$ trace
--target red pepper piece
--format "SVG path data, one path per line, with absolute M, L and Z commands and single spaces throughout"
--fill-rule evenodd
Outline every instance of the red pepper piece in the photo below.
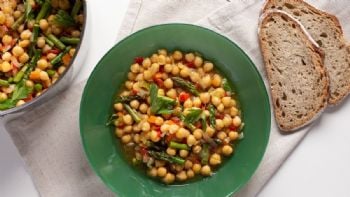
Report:
M 141 147 L 139 151 L 142 156 L 147 155 L 148 151 L 146 147 Z
M 181 92 L 179 95 L 179 101 L 181 102 L 185 102 L 188 98 L 189 100 L 190 94 L 185 92 Z
M 47 54 L 51 53 L 55 54 L 59 54 L 60 52 L 60 50 L 58 49 L 51 49 L 47 51 Z
M 141 65 L 144 59 L 143 57 L 137 57 L 134 59 L 134 63 L 137 63 Z

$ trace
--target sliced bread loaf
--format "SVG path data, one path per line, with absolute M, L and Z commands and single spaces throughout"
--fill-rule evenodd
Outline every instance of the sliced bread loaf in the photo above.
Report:
M 327 105 L 328 91 L 328 78 L 325 72 L 322 53 L 311 38 L 299 23 L 285 12 L 275 11 L 267 12 L 263 15 L 259 24 L 259 40 L 269 84 L 276 120 L 281 130 L 286 131 L 293 131 L 309 123 L 319 115 Z
M 330 96 L 328 100 L 330 105 L 338 104 L 342 100 L 350 93 L 350 46 L 346 46 L 346 42 L 339 21 L 335 16 L 325 12 L 321 11 L 301 0 L 267 0 L 267 1 L 263 9 L 263 14 L 266 10 L 275 9 L 282 10 L 288 13 L 298 20 L 306 29 L 324 52 L 325 54 L 325 58 L 324 62 L 330 81 Z

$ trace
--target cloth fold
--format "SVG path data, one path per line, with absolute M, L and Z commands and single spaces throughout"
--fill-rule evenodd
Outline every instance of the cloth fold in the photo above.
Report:
M 20 119 L 10 121 L 5 126 L 12 138 L 26 164 L 36 186 L 41 196 L 57 197 L 74 196 L 80 197 L 91 196 L 113 196 L 113 194 L 108 190 L 91 170 L 85 158 L 81 144 L 78 123 L 80 98 L 85 82 L 73 86 L 44 105 L 40 106 L 36 110 L 26 114 Z M 196 24 L 213 30 L 224 35 L 239 45 L 251 58 L 267 84 L 257 39 L 257 24 L 263 1 L 257 0 L 237 0 L 232 1 L 222 0 L 174 0 L 170 1 L 156 0 L 131 0 L 128 10 L 118 36 L 119 40 L 136 31 L 145 27 L 163 23 L 179 22 Z M 290 135 L 284 135 L 279 132 L 273 117 L 269 143 L 262 162 L 250 181 L 237 195 L 247 197 L 256 196 L 270 178 L 307 133 L 312 126 L 308 126 Z M 347 8 L 347 1 L 320 1 L 312 0 L 311 3 L 317 7 L 323 8 L 331 13 L 336 13 L 343 25 L 350 14 L 344 10 Z M 345 26 L 344 30 L 349 36 L 350 26 Z

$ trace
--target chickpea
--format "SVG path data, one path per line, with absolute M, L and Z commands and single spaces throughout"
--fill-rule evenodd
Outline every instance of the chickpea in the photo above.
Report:
M 199 154 L 200 153 L 202 149 L 201 146 L 197 145 L 195 146 L 194 146 L 192 150 L 194 152 L 192 153 Z
M 189 69 L 185 67 L 186 68 L 181 69 L 180 74 L 181 77 L 186 78 L 190 75 Z
M 192 99 L 188 99 L 184 102 L 183 106 L 186 108 L 191 108 L 193 105 L 192 101 L 190 100 Z
M 210 176 L 211 174 L 211 169 L 209 165 L 206 165 L 202 167 L 201 170 L 201 174 L 204 176 Z
M 140 104 L 138 100 L 133 100 L 130 102 L 130 106 L 135 109 L 139 109 L 137 108 L 141 105 Z
M 179 139 L 187 138 L 189 134 L 189 131 L 188 130 L 184 128 L 179 128 L 181 129 L 178 129 L 176 133 L 176 137 Z
M 227 107 L 231 107 L 232 106 L 231 97 L 223 97 L 221 100 L 221 101 L 225 108 L 226 107 L 227 109 Z
M 189 135 L 187 138 L 187 145 L 190 146 L 194 146 L 192 145 L 196 144 L 196 142 L 197 142 L 195 137 L 193 135 Z
M 229 145 L 224 145 L 222 148 L 222 153 L 226 156 L 228 156 L 232 154 L 233 150 L 233 148 Z
M 50 79 L 47 72 L 43 71 L 40 71 L 40 78 L 42 81 L 46 81 L 50 80 Z
M 41 59 L 37 61 L 37 64 L 38 68 L 42 69 L 40 70 L 45 70 L 48 66 L 49 65 L 46 59 Z
M 171 98 L 174 99 L 176 99 L 177 95 L 177 93 L 175 89 L 169 89 L 171 90 L 167 91 L 166 95 Z
M 234 117 L 232 122 L 235 127 L 239 127 L 241 124 L 241 118 L 238 116 L 236 116 Z
M 5 21 L 6 25 L 6 26 L 10 27 L 14 24 L 15 20 L 14 22 L 14 17 L 12 16 L 8 16 L 6 19 L 6 23 Z
M 186 150 L 180 150 L 179 153 L 180 157 L 184 158 L 188 156 L 189 152 Z
M 125 144 L 129 143 L 131 140 L 131 135 L 127 134 L 128 135 L 124 135 L 121 137 L 121 141 Z
M 200 140 L 202 137 L 202 133 L 204 132 L 200 129 L 197 129 L 193 131 L 193 136 L 194 136 L 196 140 Z
M 156 177 L 157 175 L 157 168 L 153 167 L 154 168 L 149 169 L 148 174 L 152 177 Z
M 193 178 L 194 176 L 195 175 L 193 170 L 189 169 L 189 171 L 188 169 L 186 173 L 188 178 Z
M 198 73 L 196 72 L 192 72 L 190 75 L 190 77 L 191 81 L 195 83 L 199 83 L 200 79 L 200 77 Z
M 176 176 L 176 179 L 180 181 L 185 181 L 187 179 L 187 175 L 185 171 L 183 171 L 179 172 Z
M 164 177 L 167 173 L 167 169 L 164 167 L 159 167 L 157 170 L 157 175 L 160 177 Z
M 1 11 L 0 12 L 0 25 L 2 25 L 6 22 L 6 18 L 5 14 Z
M 224 106 L 221 102 L 217 107 L 217 110 L 220 112 L 224 112 Z
M 160 128 L 161 132 L 165 133 L 169 131 L 170 127 L 170 125 L 168 124 L 163 124 Z
M 2 60 L 6 61 L 10 61 L 11 59 L 11 53 L 7 52 L 5 52 L 4 54 L 3 52 L 2 59 Z
M 34 85 L 33 81 L 29 80 L 26 80 L 25 85 L 28 87 L 33 87 Z
M 200 97 L 201 102 L 205 104 L 209 103 L 210 99 L 210 94 L 206 92 L 204 93 L 200 93 L 199 97 Z
M 124 131 L 121 129 L 116 128 L 115 131 L 116 136 L 120 138 L 124 135 Z
M 72 37 L 74 37 L 79 38 L 81 34 L 82 33 L 78 30 L 75 30 L 71 32 Z
M 4 45 L 8 45 L 11 44 L 12 40 L 12 37 L 8 35 L 4 35 L 2 38 L 2 41 Z
M 142 113 L 146 113 L 148 108 L 148 105 L 144 103 L 142 103 L 139 108 L 140 112 Z
M 24 100 L 20 100 L 16 103 L 16 107 L 20 106 L 26 103 L 25 102 Z
M 133 86 L 133 82 L 129 81 L 127 81 L 125 82 L 125 86 L 128 90 L 132 90 Z
M 23 64 L 27 62 L 28 62 L 29 58 L 29 55 L 27 53 L 23 53 L 19 58 L 19 62 Z
M 144 122 L 141 127 L 141 130 L 145 132 L 149 131 L 150 129 L 150 124 L 148 122 Z
M 174 51 L 173 55 L 171 56 L 175 59 L 174 60 L 178 61 L 182 59 L 183 57 L 182 52 L 178 51 Z
M 178 66 L 174 65 L 172 69 L 172 72 L 171 73 L 175 76 L 177 76 L 179 74 L 180 70 Z
M 37 43 L 36 43 L 39 48 L 43 48 L 45 45 L 46 44 L 45 39 L 44 37 L 39 37 L 37 41 Z
M 20 38 L 23 40 L 30 40 L 31 36 L 32 36 L 32 32 L 29 30 L 25 30 L 20 34 Z
M 40 29 L 44 31 L 46 31 L 48 29 L 49 25 L 47 20 L 45 19 L 41 19 L 39 22 Z
M 24 52 L 24 49 L 23 48 L 19 46 L 15 46 L 12 50 L 12 54 L 17 57 L 21 56 Z
M 6 93 L 0 92 L 0 101 L 6 101 L 4 100 L 8 99 L 8 97 Z
M 160 140 L 160 136 L 159 136 L 157 131 L 152 130 L 150 133 L 150 139 L 154 142 L 158 142 Z
M 194 107 L 200 108 L 202 104 L 201 99 L 199 97 L 195 97 L 193 100 L 193 102 L 192 102 Z
M 200 83 L 199 83 L 203 89 L 208 89 L 206 88 L 210 87 L 212 82 L 211 83 L 211 79 L 210 75 L 205 75 L 200 81 Z
M 222 80 L 220 76 L 221 75 L 215 74 L 214 75 L 212 81 L 212 86 L 216 87 L 220 87 L 221 86 L 221 82 Z
M 133 122 L 133 120 L 131 116 L 129 115 L 131 114 L 127 114 L 123 116 L 123 122 L 128 125 L 131 125 Z
M 157 117 L 155 121 L 155 123 L 157 126 L 161 126 L 162 125 L 164 121 L 162 117 Z
M 114 103 L 114 108 L 115 110 L 120 112 L 121 111 L 123 110 L 123 105 L 120 103 L 116 103 L 115 105 Z
M 171 125 L 169 127 L 169 133 L 172 134 L 178 131 L 179 130 L 179 126 L 175 124 Z
M 218 133 L 217 134 L 218 139 L 223 140 L 227 137 L 227 134 L 225 132 L 221 131 Z
M 124 127 L 124 132 L 127 133 L 131 133 L 131 132 L 133 128 L 133 126 L 132 125 L 128 125 Z
M 166 63 L 166 57 L 163 55 L 159 55 L 158 58 L 158 63 L 161 65 L 165 65 Z
M 214 68 L 213 63 L 209 62 L 205 62 L 203 66 L 204 71 L 206 72 L 210 72 L 213 68 L 213 66 Z
M 197 56 L 196 56 L 194 60 L 194 64 L 197 68 L 198 67 L 202 66 L 203 62 L 203 59 L 201 57 Z
M 155 166 L 157 167 L 161 167 L 165 166 L 165 161 L 157 160 L 155 160 Z
M 173 82 L 171 78 L 169 78 L 165 80 L 164 83 L 165 88 L 169 89 L 173 88 Z
M 231 107 L 230 111 L 230 115 L 233 117 L 238 115 L 238 109 L 235 107 Z
M 149 68 L 151 66 L 151 62 L 150 58 L 145 58 L 142 63 L 142 66 L 145 68 Z
M 185 169 L 191 169 L 193 165 L 192 161 L 188 160 L 186 160 L 184 166 Z
M 132 81 L 135 80 L 136 76 L 134 73 L 130 72 L 128 74 L 128 80 Z
M 217 97 L 216 96 L 212 96 L 211 99 L 212 104 L 216 106 L 219 106 L 217 105 L 221 104 L 221 100 Z
M 216 119 L 215 122 L 215 126 L 217 130 L 220 130 L 224 128 L 224 124 L 223 120 L 219 119 Z
M 9 62 L 5 61 L 1 64 L 0 63 L 1 66 L 0 67 L 1 69 L 0 70 L 2 70 L 2 72 L 10 72 L 8 71 L 12 70 L 13 67 L 12 66 Z
M 176 155 L 176 150 L 172 148 L 168 147 L 166 151 L 166 153 L 172 156 Z
M 135 63 L 136 64 L 132 64 L 130 68 L 131 72 L 137 74 L 139 72 L 140 68 L 139 64 Z
M 211 137 L 215 134 L 215 130 L 211 127 L 207 127 L 206 132 L 206 134 L 210 137 Z
M 57 73 L 61 75 L 62 74 L 63 74 L 66 68 L 65 66 L 60 66 L 58 69 Z
M 219 154 L 215 153 L 211 155 L 209 161 L 210 165 L 214 165 L 213 166 L 221 164 L 221 156 Z
M 143 74 L 145 80 L 150 81 L 152 79 L 153 75 L 151 71 L 149 70 L 145 70 Z
M 152 74 L 152 75 L 160 71 L 159 70 L 160 67 L 158 63 L 153 63 L 150 68 L 150 70 Z
M 173 68 L 174 67 L 170 64 L 165 64 L 164 69 L 165 72 L 167 73 L 171 73 Z
M 140 143 L 140 135 L 139 134 L 135 134 L 133 137 L 133 141 L 136 143 Z
M 185 60 L 188 62 L 193 62 L 195 58 L 194 54 L 192 53 L 187 53 L 185 56 Z
M 194 165 L 193 163 L 192 170 L 193 170 L 195 174 L 197 174 L 201 172 L 201 168 L 202 168 L 201 164 L 195 163 Z
M 158 55 L 157 54 L 153 54 L 150 59 L 152 63 L 157 63 L 158 61 Z
M 173 182 L 174 182 L 175 178 L 175 176 L 171 173 L 167 173 L 163 179 L 161 180 L 167 184 L 169 184 Z
M 21 48 L 25 48 L 29 46 L 30 42 L 30 40 L 21 40 L 23 41 L 19 41 L 18 46 L 23 47 Z
M 227 127 L 228 127 L 232 124 L 232 120 L 231 116 L 227 115 L 223 118 L 223 120 L 224 126 Z
M 238 132 L 234 131 L 230 131 L 228 134 L 228 135 L 230 139 L 230 140 L 234 141 L 234 140 L 238 139 L 239 135 Z

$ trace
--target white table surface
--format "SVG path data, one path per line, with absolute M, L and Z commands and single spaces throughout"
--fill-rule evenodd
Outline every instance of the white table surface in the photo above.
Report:
M 316 123 L 310 132 L 293 153 L 292 155 L 270 181 L 259 196 L 262 197 L 307 197 L 311 196 L 326 197 L 332 196 L 341 197 L 350 197 L 350 97 L 343 104 L 335 108 L 326 111 Z M 113 44 L 127 8 L 129 0 L 108 1 L 106 0 L 90 0 L 92 15 L 92 34 L 91 51 L 84 66 L 75 83 L 87 78 L 90 73 L 96 64 L 103 55 Z M 7 133 L 0 132 L 0 197 L 38 197 L 37 193 L 13 144 Z

